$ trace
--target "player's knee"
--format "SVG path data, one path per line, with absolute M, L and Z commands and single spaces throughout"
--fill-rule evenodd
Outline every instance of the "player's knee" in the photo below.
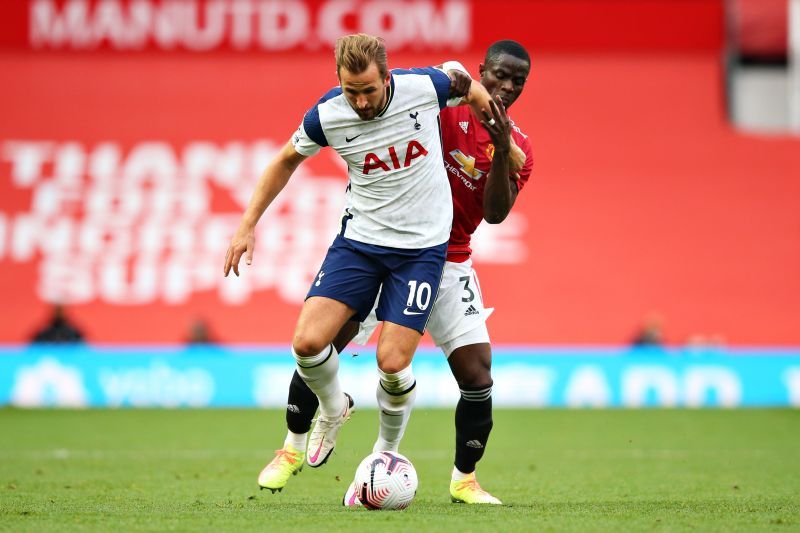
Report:
M 380 370 L 387 374 L 395 374 L 400 372 L 409 366 L 411 361 L 402 354 L 392 354 L 380 359 L 378 363 Z
M 312 357 L 320 353 L 328 346 L 329 342 L 321 337 L 301 332 L 296 332 L 292 344 L 292 346 L 294 353 L 301 357 Z
M 460 388 L 466 388 L 475 390 L 493 387 L 493 382 L 489 365 L 473 365 L 470 368 L 456 376 L 457 382 Z
M 481 359 L 473 357 L 465 357 L 461 356 L 450 360 L 452 373 L 457 382 L 459 387 L 473 389 L 489 387 L 492 385 L 491 366 L 490 359 Z
M 399 360 L 389 360 L 391 361 L 386 361 L 379 365 L 379 368 L 384 372 L 388 374 L 394 374 L 398 373 L 407 367 L 408 365 Z

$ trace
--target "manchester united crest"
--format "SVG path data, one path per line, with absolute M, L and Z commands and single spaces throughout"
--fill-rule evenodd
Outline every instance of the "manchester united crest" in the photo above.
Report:
M 495 148 L 493 144 L 489 143 L 486 149 L 486 155 L 490 161 L 493 160 L 494 152 L 495 154 Z

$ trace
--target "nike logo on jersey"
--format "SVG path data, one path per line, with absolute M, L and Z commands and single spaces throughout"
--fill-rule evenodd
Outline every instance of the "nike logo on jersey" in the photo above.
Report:
M 348 143 L 354 140 L 364 134 L 362 133 L 363 134 L 359 134 L 351 138 L 345 137 L 346 142 Z
M 407 308 L 405 308 L 403 312 L 404 315 L 409 316 L 420 315 L 424 313 L 422 312 L 417 312 L 411 311 Z

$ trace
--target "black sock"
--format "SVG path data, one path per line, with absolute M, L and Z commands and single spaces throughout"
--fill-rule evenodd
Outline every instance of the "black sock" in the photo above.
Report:
M 319 404 L 318 398 L 305 383 L 295 369 L 290 385 L 287 403 L 286 417 L 287 427 L 291 432 L 300 434 L 307 433 L 310 429 L 312 420 Z
M 481 388 L 461 388 L 461 396 L 455 412 L 456 440 L 455 465 L 458 470 L 464 473 L 474 472 L 476 464 L 482 457 L 493 425 L 492 412 L 491 386 Z

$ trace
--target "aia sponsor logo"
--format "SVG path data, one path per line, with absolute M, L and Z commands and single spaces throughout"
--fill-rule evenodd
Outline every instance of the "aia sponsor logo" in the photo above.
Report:
M 388 172 L 392 169 L 396 170 L 409 167 L 414 159 L 425 156 L 429 153 L 418 141 L 412 140 L 406 147 L 405 154 L 401 163 L 399 156 L 395 147 L 391 145 L 388 149 L 389 160 L 385 161 L 375 153 L 371 152 L 366 154 L 362 170 L 364 175 L 368 175 L 370 171 L 379 169 Z

